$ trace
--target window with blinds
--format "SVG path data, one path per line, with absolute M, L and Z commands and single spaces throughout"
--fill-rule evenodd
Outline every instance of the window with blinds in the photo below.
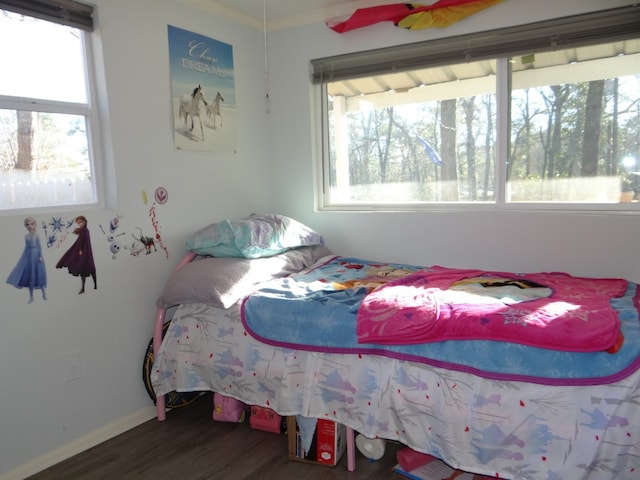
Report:
M 32 1 L 0 0 L 0 65 L 3 73 L 0 77 L 0 211 L 98 204 L 96 177 L 98 116 L 92 98 L 95 94 L 91 74 L 93 70 L 90 45 L 90 32 L 93 28 L 92 7 L 66 0 L 56 2 L 44 0 Z
M 322 132 L 322 172 L 319 208 L 335 210 L 365 209 L 494 208 L 506 205 L 516 208 L 637 210 L 640 187 L 640 6 L 632 5 L 605 11 L 451 38 L 312 60 L 312 80 L 318 87 Z

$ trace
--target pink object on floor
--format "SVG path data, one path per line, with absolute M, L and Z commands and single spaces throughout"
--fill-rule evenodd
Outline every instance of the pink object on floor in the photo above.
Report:
M 281 429 L 282 417 L 273 410 L 263 406 L 252 405 L 250 409 L 250 426 L 254 429 L 275 433 L 282 433 Z
M 437 459 L 431 455 L 418 452 L 408 447 L 407 448 L 401 449 L 397 451 L 397 460 L 400 466 L 403 470 L 408 472 L 420 467 Z
M 235 422 L 240 423 L 244 421 L 245 417 L 245 410 L 246 406 L 243 402 L 231 397 L 224 396 L 214 391 L 213 400 L 214 405 L 212 417 L 215 421 Z

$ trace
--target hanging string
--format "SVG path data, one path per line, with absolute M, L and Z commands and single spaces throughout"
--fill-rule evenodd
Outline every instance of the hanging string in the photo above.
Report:
M 266 108 L 266 112 L 269 113 L 270 111 L 269 84 L 269 69 L 268 60 L 267 37 L 267 21 L 266 4 L 266 0 L 263 0 L 263 16 L 264 56 L 264 95 Z

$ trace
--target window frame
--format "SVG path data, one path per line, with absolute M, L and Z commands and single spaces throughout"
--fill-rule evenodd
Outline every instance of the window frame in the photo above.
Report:
M 0 209 L 0 216 L 11 215 L 27 211 L 35 212 L 89 210 L 98 209 L 105 205 L 105 169 L 100 136 L 101 128 L 101 119 L 98 107 L 98 93 L 93 43 L 93 7 L 71 0 L 37 0 L 28 4 L 17 0 L 0 0 L 0 9 L 77 29 L 80 36 L 83 59 L 86 88 L 86 103 L 70 102 L 18 96 L 0 95 L 0 109 L 18 110 L 47 113 L 77 115 L 85 118 L 87 152 L 90 168 L 92 189 L 94 193 L 92 202 L 84 203 L 49 205 Z
M 507 165 L 510 143 L 511 74 L 509 61 L 512 56 L 640 38 L 638 31 L 640 24 L 640 4 L 636 4 L 612 9 L 501 29 L 341 55 L 311 60 L 312 104 L 314 115 L 315 164 L 316 183 L 315 208 L 319 211 L 527 211 L 566 211 L 610 213 L 640 213 L 640 203 L 515 202 L 506 200 L 509 185 L 507 179 Z M 389 202 L 353 203 L 330 202 L 327 194 L 330 190 L 330 150 L 327 82 L 414 69 L 443 66 L 462 62 L 487 59 L 496 60 L 496 104 L 497 114 L 494 175 L 497 187 L 495 200 L 487 202 L 435 202 L 393 203 Z

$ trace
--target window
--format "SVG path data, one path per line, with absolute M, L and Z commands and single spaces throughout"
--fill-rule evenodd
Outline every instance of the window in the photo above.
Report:
M 97 204 L 97 196 L 92 133 L 97 127 L 97 114 L 92 110 L 89 54 L 87 25 L 71 26 L 69 20 L 75 15 L 62 15 L 62 21 L 36 11 L 24 11 L 30 7 L 18 8 L 8 5 L 6 10 L 0 10 L 0 64 L 3 73 L 0 77 L 0 211 Z M 74 6 L 74 2 L 66 1 L 65 7 Z M 56 2 L 41 2 L 46 7 Z M 5 0 L 0 0 L 0 8 L 3 8 Z
M 565 208 L 619 210 L 637 209 L 640 192 L 640 37 L 636 26 L 640 8 L 636 6 L 477 34 L 311 61 L 314 79 L 320 86 L 323 121 L 323 157 L 320 207 L 324 209 L 406 209 L 453 205 L 508 205 L 515 208 Z

